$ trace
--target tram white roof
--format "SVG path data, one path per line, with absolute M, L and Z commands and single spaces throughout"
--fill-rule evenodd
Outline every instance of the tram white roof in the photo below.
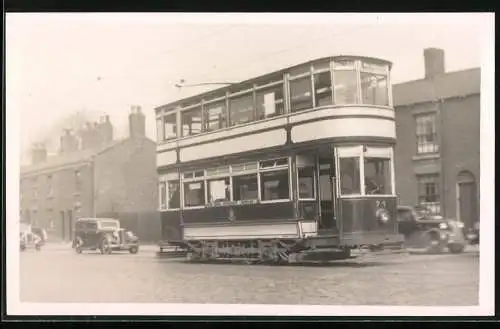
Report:
M 340 54 L 331 56 L 318 58 L 297 64 L 261 75 L 236 83 L 191 96 L 166 104 L 156 107 L 154 112 L 158 112 L 166 108 L 169 109 L 174 109 L 182 103 L 188 103 L 197 99 L 213 96 L 222 92 L 223 91 L 235 89 L 237 90 L 245 87 L 245 85 L 257 83 L 262 80 L 266 80 L 275 75 L 282 74 L 286 72 L 305 65 L 310 65 L 314 63 L 330 60 L 345 60 L 349 59 L 356 60 L 364 60 L 387 65 L 391 68 L 393 63 L 387 60 L 374 57 L 351 55 L 344 55 Z

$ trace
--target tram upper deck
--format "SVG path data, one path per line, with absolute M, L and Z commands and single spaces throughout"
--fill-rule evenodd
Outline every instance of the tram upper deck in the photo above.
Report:
M 335 56 L 315 60 L 191 97 L 156 108 L 158 145 L 157 150 L 157 168 L 166 168 L 249 152 L 327 140 L 331 142 L 374 142 L 395 143 L 395 126 L 390 79 L 391 63 L 382 59 L 354 56 Z

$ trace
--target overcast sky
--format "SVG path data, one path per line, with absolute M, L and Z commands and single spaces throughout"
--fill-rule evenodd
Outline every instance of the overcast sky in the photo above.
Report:
M 481 36 L 485 21 L 481 16 L 464 14 L 432 15 L 418 14 L 406 16 L 400 15 L 323 14 L 312 18 L 308 15 L 275 16 L 261 15 L 253 16 L 153 14 L 7 14 L 6 26 L 7 110 L 19 112 L 22 121 L 20 142 L 23 149 L 47 134 L 58 134 L 57 120 L 84 109 L 94 118 L 105 113 L 110 115 L 115 127 L 116 137 L 127 136 L 127 117 L 131 104 L 141 105 L 147 117 L 148 136 L 155 139 L 153 107 L 207 89 L 189 88 L 179 91 L 173 86 L 180 78 L 192 82 L 240 81 L 260 74 L 319 57 L 340 54 L 356 54 L 383 58 L 394 62 L 392 78 L 395 83 L 423 77 L 423 48 L 437 47 L 445 49 L 446 71 L 452 71 L 481 66 Z

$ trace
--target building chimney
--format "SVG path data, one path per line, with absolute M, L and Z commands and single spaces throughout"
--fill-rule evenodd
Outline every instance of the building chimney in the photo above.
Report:
M 102 143 L 107 143 L 112 141 L 113 139 L 113 131 L 114 129 L 112 124 L 110 121 L 109 115 L 105 115 L 100 118 L 100 122 L 98 128 L 100 136 Z
M 72 133 L 71 129 L 66 129 L 62 137 L 61 135 L 60 143 L 61 141 L 60 149 L 61 153 L 68 153 L 73 152 L 78 150 L 79 142 L 77 137 L 73 134 Z
M 145 136 L 145 116 L 142 112 L 140 106 L 132 106 L 131 108 L 131 112 L 129 115 L 129 128 L 130 138 L 142 137 Z
M 425 79 L 431 79 L 444 74 L 445 72 L 445 57 L 443 49 L 435 48 L 428 48 L 424 50 L 425 75 Z
M 32 163 L 35 164 L 40 163 L 46 161 L 47 157 L 47 150 L 44 144 L 36 144 L 34 145 L 33 145 L 31 153 L 32 157 Z

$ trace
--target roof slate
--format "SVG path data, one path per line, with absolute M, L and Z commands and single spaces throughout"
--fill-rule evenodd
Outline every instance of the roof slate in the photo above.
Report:
M 463 96 L 467 96 L 480 93 L 480 67 L 460 71 L 450 72 L 432 79 L 421 79 L 393 85 L 393 102 L 395 107 L 435 101 L 439 99 L 446 99 Z

